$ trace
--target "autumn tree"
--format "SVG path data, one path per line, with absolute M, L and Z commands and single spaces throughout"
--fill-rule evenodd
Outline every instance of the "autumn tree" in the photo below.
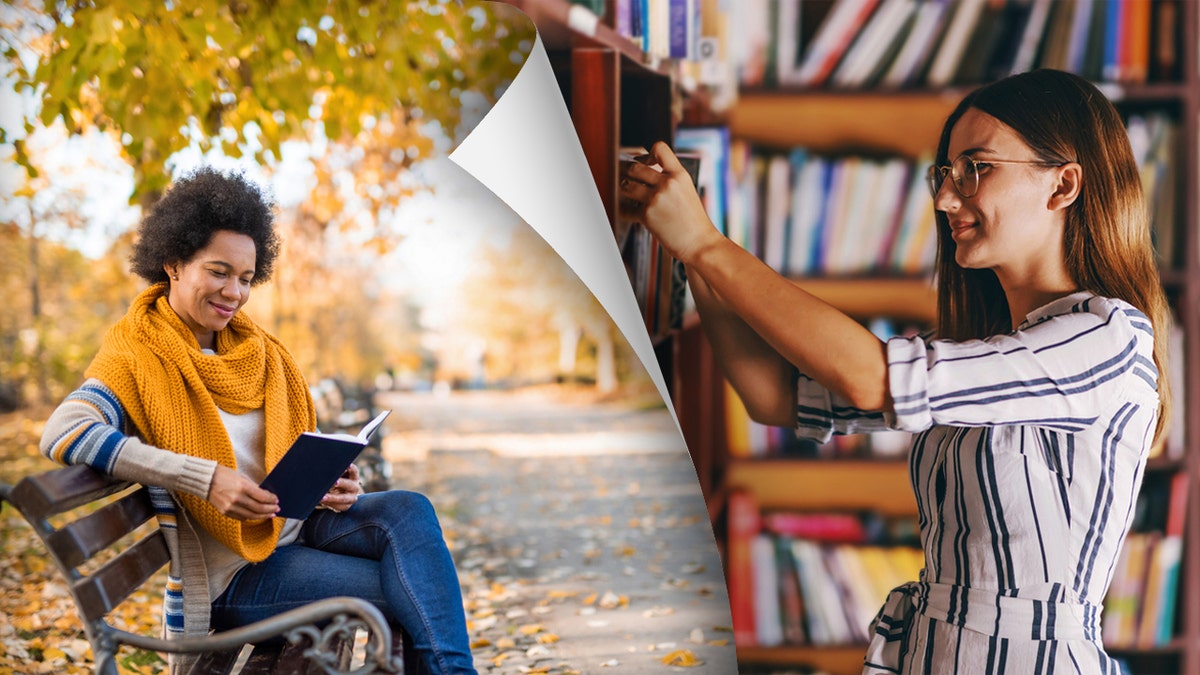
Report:
M 510 6 L 494 3 L 421 0 L 351 3 L 322 0 L 264 3 L 241 0 L 193 0 L 171 3 L 148 0 L 96 0 L 51 6 L 52 30 L 26 37 L 24 47 L 5 45 L 19 91 L 35 92 L 41 102 L 39 117 L 44 126 L 60 118 L 75 132 L 91 127 L 117 130 L 137 177 L 137 192 L 154 194 L 169 182 L 165 164 L 173 154 L 194 144 L 204 150 L 217 145 L 230 157 L 249 152 L 265 164 L 277 159 L 284 140 L 311 137 L 315 128 L 333 142 L 354 137 L 383 118 L 403 126 L 411 122 L 433 125 L 452 140 L 462 131 L 463 111 L 477 97 L 493 103 L 512 79 L 532 45 L 533 29 L 527 18 Z M 388 159 L 402 166 L 419 157 L 412 146 L 388 149 Z M 29 50 L 41 57 L 32 68 L 20 57 Z M 19 138 L 14 143 L 20 161 L 26 162 Z M 0 131 L 0 143 L 13 141 Z
M 82 230 L 90 225 L 76 198 L 49 202 L 57 212 L 35 209 L 33 195 L 63 190 L 64 174 L 46 163 L 37 150 L 36 135 L 58 127 L 73 136 L 108 135 L 134 172 L 134 202 L 151 204 L 170 179 L 169 167 L 181 151 L 252 157 L 270 173 L 281 164 L 285 145 L 296 140 L 310 152 L 306 199 L 279 214 L 288 252 L 287 274 L 265 308 L 273 325 L 311 341 L 312 368 L 346 354 L 341 366 L 359 373 L 375 367 L 397 349 L 378 338 L 388 329 L 355 331 L 356 343 L 348 346 L 343 328 L 351 308 L 370 308 L 371 263 L 355 260 L 346 279 L 345 241 L 352 241 L 368 255 L 388 250 L 397 240 L 387 225 L 398 204 L 420 187 L 410 177 L 411 166 L 451 147 L 501 95 L 533 45 L 533 26 L 514 8 L 496 3 L 436 1 L 340 3 L 307 0 L 285 3 L 202 0 L 175 3 L 103 0 L 42 5 L 32 0 L 19 0 L 0 7 L 0 42 L 4 51 L 0 82 L 18 96 L 26 112 L 22 125 L 0 124 L 0 154 L 25 169 L 8 207 L 27 199 L 28 215 L 7 220 L 23 236 L 20 274 L 29 274 L 20 303 L 30 322 L 4 329 L 0 343 L 34 345 L 33 362 L 48 362 L 38 283 L 46 274 L 37 252 L 49 220 Z M 49 370 L 33 368 L 25 376 L 40 376 Z
M 622 364 L 634 363 L 628 347 L 614 336 L 619 334 L 611 319 L 588 289 L 544 240 L 527 224 L 514 227 L 508 247 L 492 247 L 481 256 L 481 262 L 465 285 L 461 301 L 460 325 L 473 335 L 485 337 L 492 377 L 547 375 L 569 378 L 580 376 L 593 378 L 599 391 L 608 393 L 617 387 Z

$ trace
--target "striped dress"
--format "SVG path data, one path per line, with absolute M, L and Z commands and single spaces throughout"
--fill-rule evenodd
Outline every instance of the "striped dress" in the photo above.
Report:
M 815 438 L 889 428 L 914 432 L 908 467 L 917 505 L 925 567 L 918 579 L 891 592 L 873 625 L 863 673 L 1119 673 L 1118 667 L 1101 646 L 1100 608 L 1132 516 L 1157 418 L 1157 372 L 1153 360 L 1153 332 L 1147 317 L 1127 303 L 1081 291 L 1038 308 L 1012 334 L 962 342 L 894 337 L 887 345 L 890 390 L 895 415 L 853 409 L 802 374 L 798 387 L 798 434 Z

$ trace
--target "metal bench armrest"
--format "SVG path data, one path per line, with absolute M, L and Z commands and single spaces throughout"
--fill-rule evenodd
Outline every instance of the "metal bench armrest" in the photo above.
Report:
M 296 644 L 307 637 L 311 644 L 305 651 L 306 657 L 324 662 L 326 671 L 332 674 L 359 675 L 378 671 L 397 672 L 400 660 L 391 656 L 392 632 L 381 612 L 367 601 L 351 597 L 336 597 L 315 602 L 249 625 L 205 636 L 170 639 L 153 638 L 120 630 L 104 624 L 96 633 L 99 640 L 105 642 L 103 656 L 96 654 L 97 672 L 106 672 L 106 661 L 111 661 L 119 644 L 159 652 L 189 654 L 228 650 L 282 636 Z M 348 673 L 336 669 L 335 657 L 328 648 L 332 640 L 339 636 L 346 636 L 358 628 L 366 628 L 370 635 L 364 667 Z M 314 623 L 330 621 L 324 628 L 317 628 Z

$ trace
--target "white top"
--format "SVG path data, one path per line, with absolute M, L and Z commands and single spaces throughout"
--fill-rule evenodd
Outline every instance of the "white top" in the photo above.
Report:
M 218 407 L 218 412 L 227 432 L 235 454 L 238 472 L 259 484 L 265 477 L 267 472 L 264 466 L 265 446 L 265 418 L 262 408 L 239 415 L 228 413 Z M 221 595 L 238 570 L 248 562 L 211 536 L 205 529 L 198 528 L 199 539 L 202 546 L 204 562 L 207 569 L 210 597 L 215 600 Z M 287 519 L 279 537 L 278 546 L 294 543 L 298 538 L 302 521 L 293 519 Z M 204 349 L 205 354 L 216 354 L 212 350 Z

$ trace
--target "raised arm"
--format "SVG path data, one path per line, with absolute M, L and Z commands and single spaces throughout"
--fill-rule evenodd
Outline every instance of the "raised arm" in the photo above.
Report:
M 688 279 L 705 334 L 713 348 L 719 367 L 744 404 L 750 417 L 759 423 L 785 427 L 796 426 L 796 369 L 755 332 L 734 312 L 725 305 L 696 270 L 688 269 Z
M 882 341 L 850 317 L 794 285 L 744 249 L 724 237 L 712 225 L 688 175 L 666 144 L 659 142 L 651 150 L 663 171 L 636 164 L 628 167 L 621 183 L 622 208 L 630 217 L 644 222 L 668 251 L 702 279 L 745 324 L 779 355 L 836 395 L 860 410 L 889 410 L 886 349 Z

